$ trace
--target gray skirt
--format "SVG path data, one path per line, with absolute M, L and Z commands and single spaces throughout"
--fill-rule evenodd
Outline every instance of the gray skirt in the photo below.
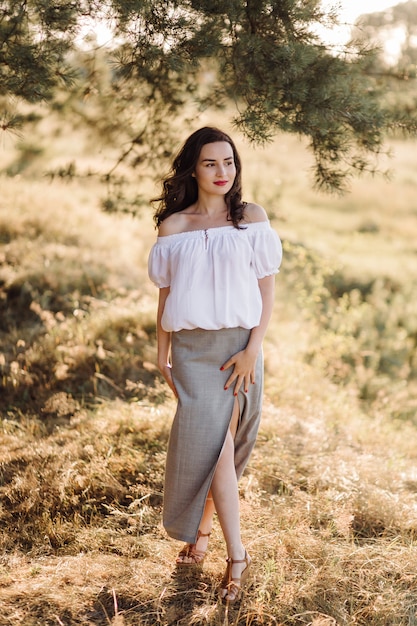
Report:
M 220 372 L 220 367 L 233 355 L 246 347 L 251 330 L 239 328 L 216 330 L 182 330 L 172 334 L 172 375 L 178 394 L 178 404 L 170 435 L 167 454 L 164 494 L 163 523 L 168 534 L 173 538 L 190 543 L 195 543 L 206 500 L 231 420 L 234 402 L 234 384 L 225 392 L 224 386 L 233 368 Z M 261 413 L 263 389 L 263 358 L 261 350 L 256 365 L 255 384 L 251 384 L 247 394 L 243 392 L 243 384 L 238 395 L 240 415 L 235 441 L 235 463 L 237 478 L 241 476 L 255 444 Z

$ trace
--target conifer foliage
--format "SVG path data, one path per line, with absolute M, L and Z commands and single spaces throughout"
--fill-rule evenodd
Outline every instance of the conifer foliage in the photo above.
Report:
M 200 110 L 235 103 L 235 126 L 253 141 L 267 141 L 281 130 L 307 137 L 315 158 L 315 182 L 320 187 L 341 191 L 352 173 L 373 169 L 375 156 L 381 151 L 386 131 L 395 127 L 399 118 L 384 106 L 384 88 L 367 72 L 373 52 L 352 43 L 336 51 L 323 43 L 317 33 L 317 25 L 335 21 L 335 15 L 323 12 L 319 0 L 161 0 L 108 0 L 104 2 L 88 0 L 4 0 L 0 4 L 0 95 L 17 96 L 27 101 L 52 100 L 58 88 L 69 90 L 76 80 L 76 68 L 69 62 L 75 57 L 70 55 L 80 40 L 76 36 L 87 22 L 107 21 L 112 31 L 112 44 L 107 50 L 109 65 L 112 69 L 112 87 L 118 98 L 131 102 L 133 93 L 142 111 L 146 111 L 148 130 L 152 128 L 153 144 L 164 144 L 167 121 L 173 119 L 187 106 L 189 110 Z M 149 142 L 150 133 L 140 130 L 130 136 L 132 146 Z M 401 127 L 414 131 L 414 122 L 402 115 Z M 3 129 L 12 124 L 12 120 L 3 115 Z M 132 156 L 129 148 L 123 154 Z M 143 163 L 139 157 L 134 164 Z
M 70 83 L 71 72 L 65 61 L 66 55 L 71 47 L 72 38 L 77 29 L 78 11 L 77 3 L 58 2 L 46 0 L 6 0 L 0 3 L 0 95 L 12 94 L 31 102 L 52 97 L 54 89 L 62 82 Z

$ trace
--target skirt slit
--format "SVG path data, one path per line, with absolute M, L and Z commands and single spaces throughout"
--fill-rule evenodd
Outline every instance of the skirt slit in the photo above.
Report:
M 231 369 L 220 371 L 221 365 L 233 355 L 246 347 L 251 330 L 238 328 L 209 331 L 201 329 L 183 330 L 172 334 L 172 373 L 178 394 L 178 403 L 169 438 L 165 476 L 163 522 L 167 533 L 173 538 L 194 544 L 215 470 L 232 420 L 234 404 L 233 385 L 225 392 L 224 385 L 230 375 Z M 251 385 L 247 394 L 240 390 L 238 395 L 239 409 L 238 423 L 235 439 L 235 468 L 239 479 L 248 461 L 255 442 L 260 420 L 263 388 L 263 359 L 260 351 L 256 366 L 256 385 Z

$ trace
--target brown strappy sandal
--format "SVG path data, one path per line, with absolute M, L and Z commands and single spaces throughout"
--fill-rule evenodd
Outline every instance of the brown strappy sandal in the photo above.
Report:
M 202 533 L 199 529 L 198 531 L 197 538 L 195 544 L 186 544 L 179 553 L 176 562 L 177 567 L 183 567 L 202 566 L 205 558 L 206 551 L 197 550 L 196 546 L 198 542 L 201 537 L 209 537 L 211 534 L 211 532 L 207 533 Z M 185 557 L 189 558 L 192 560 L 186 563 L 182 560 L 177 560 Z
M 227 565 L 226 571 L 223 577 L 220 588 L 220 593 L 226 591 L 226 595 L 221 597 L 223 603 L 227 603 L 232 604 L 238 600 L 241 594 L 244 584 L 247 580 L 251 563 L 251 559 L 245 549 L 245 555 L 243 560 L 234 560 L 230 557 L 226 559 Z M 246 567 L 242 571 L 240 578 L 232 578 L 232 566 L 237 563 L 246 563 Z M 231 592 L 234 596 L 231 600 L 227 597 Z

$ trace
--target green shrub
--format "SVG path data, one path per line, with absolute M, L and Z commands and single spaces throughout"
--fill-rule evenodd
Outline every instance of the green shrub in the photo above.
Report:
M 410 385 L 410 393 L 414 393 L 414 383 L 417 379 L 417 302 L 413 296 L 414 286 L 410 284 L 397 284 L 389 279 L 380 278 L 361 284 L 344 275 L 342 269 L 331 265 L 318 255 L 299 245 L 285 243 L 286 262 L 285 273 L 290 288 L 295 294 L 304 315 L 311 321 L 312 327 L 311 343 L 306 356 L 309 362 L 321 368 L 336 383 L 353 385 L 362 400 L 373 402 L 383 394 L 396 390 L 399 386 Z

